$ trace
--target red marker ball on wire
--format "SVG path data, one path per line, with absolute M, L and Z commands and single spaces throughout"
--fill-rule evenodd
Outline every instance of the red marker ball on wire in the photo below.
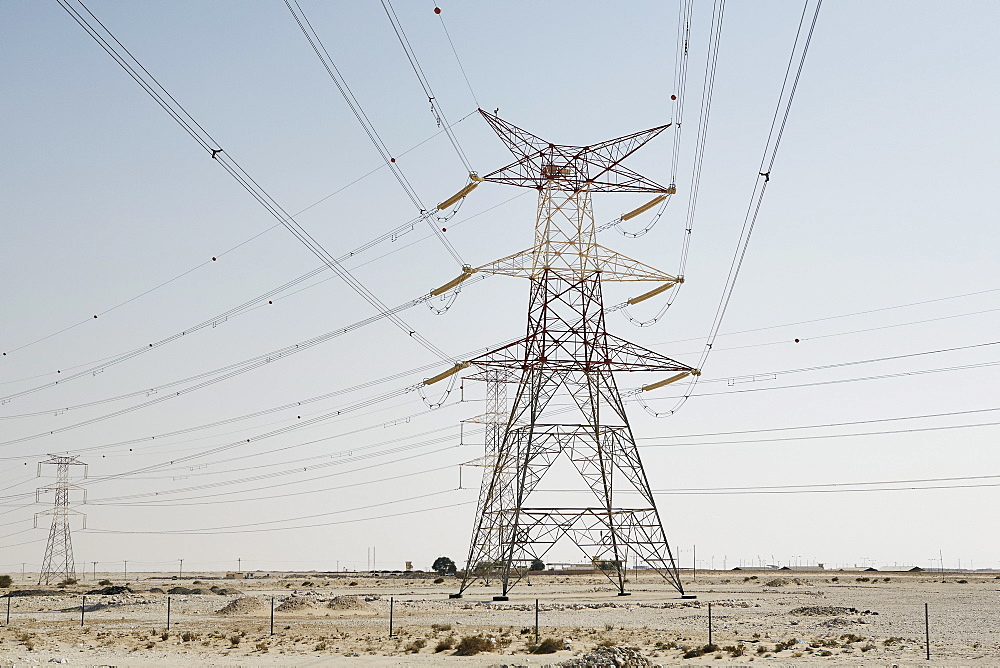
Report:
M 442 11 L 439 7 L 435 7 L 434 9 L 434 13 L 437 14 L 441 14 L 441 10 Z

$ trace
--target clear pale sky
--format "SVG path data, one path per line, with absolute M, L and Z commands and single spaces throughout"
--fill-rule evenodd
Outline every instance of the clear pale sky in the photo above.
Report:
M 765 562 L 929 566 L 1000 567 L 1000 538 L 992 526 L 1000 492 L 1000 344 L 996 184 L 1000 178 L 997 3 L 857 2 L 826 0 L 762 211 L 720 336 L 694 397 L 673 418 L 655 419 L 634 402 L 628 406 L 668 536 L 686 566 L 694 544 L 703 567 Z M 0 570 L 38 567 L 45 547 L 47 495 L 35 505 L 36 463 L 50 453 L 73 452 L 89 465 L 86 531 L 73 524 L 76 559 L 102 571 L 173 569 L 235 569 L 365 568 L 372 545 L 380 568 L 428 567 L 437 555 L 465 560 L 481 469 L 457 466 L 482 454 L 482 436 L 458 423 L 483 411 L 483 388 L 469 381 L 432 412 L 414 391 L 269 439 L 254 436 L 415 384 L 447 367 L 385 320 L 203 389 L 60 433 L 46 433 L 169 395 L 198 381 L 166 386 L 367 319 L 374 310 L 328 271 L 249 311 L 107 368 L 0 404 Z M 263 210 L 162 111 L 53 1 L 0 3 L 0 154 L 0 384 L 4 396 L 45 385 L 197 325 L 320 266 L 318 259 Z M 337 257 L 412 219 L 417 214 L 317 60 L 282 2 L 117 3 L 94 0 L 90 8 L 245 170 L 291 213 L 321 243 Z M 673 2 L 442 3 L 443 15 L 480 106 L 556 143 L 587 144 L 670 122 L 677 7 Z M 686 362 L 696 361 L 723 288 L 776 104 L 802 4 L 730 2 L 727 7 L 687 280 L 671 311 L 654 327 L 636 328 L 619 314 L 608 317 L 610 331 Z M 439 202 L 466 184 L 466 173 L 436 121 L 379 3 L 314 3 L 301 3 L 367 115 L 426 205 Z M 474 168 L 484 174 L 511 161 L 508 152 L 474 111 L 476 106 L 429 0 L 395 7 L 422 67 Z M 420 306 L 402 314 L 406 322 L 455 358 L 518 336 L 524 331 L 527 282 L 497 277 L 467 287 L 444 316 Z M 458 265 L 423 226 L 353 257 L 345 265 L 387 305 L 402 304 L 455 277 Z M 467 263 L 478 265 L 530 245 L 536 199 L 527 191 L 487 183 L 469 197 L 445 233 Z M 637 241 L 608 230 L 600 242 L 670 272 L 678 265 L 711 6 L 696 7 L 678 197 L 652 232 Z M 656 181 L 670 181 L 669 130 L 627 163 Z M 148 438 L 360 386 L 322 401 L 170 437 Z M 639 195 L 597 195 L 594 206 L 600 224 L 645 201 Z M 649 405 L 665 409 L 681 390 L 675 386 L 656 394 Z M 550 486 L 581 489 L 580 481 L 553 470 Z M 568 543 L 553 550 L 552 561 L 576 561 L 580 555 Z M 608 304 L 633 296 L 635 287 L 609 286 Z M 650 382 L 650 376 L 620 377 L 623 389 Z M 654 300 L 634 309 L 637 317 L 652 315 L 660 305 Z M 551 494 L 566 506 L 585 502 L 577 494 Z M 210 455 L 203 452 L 249 438 L 251 442 Z

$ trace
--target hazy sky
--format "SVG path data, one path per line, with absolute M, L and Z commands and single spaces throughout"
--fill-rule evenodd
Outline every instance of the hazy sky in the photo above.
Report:
M 380 568 L 427 567 L 441 554 L 465 560 L 481 469 L 457 466 L 482 454 L 482 435 L 458 423 L 483 411 L 483 387 L 469 381 L 432 412 L 415 391 L 372 402 L 448 367 L 385 320 L 173 399 L 169 395 L 222 375 L 221 369 L 363 320 L 375 311 L 328 270 L 268 298 L 263 304 L 95 373 L 72 375 L 205 322 L 321 266 L 313 254 L 276 222 L 167 116 L 55 3 L 1 3 L 0 202 L 0 392 L 4 397 L 39 388 L 0 405 L 0 570 L 38 567 L 44 549 L 48 519 L 31 520 L 52 496 L 35 505 L 36 463 L 50 453 L 73 452 L 89 465 L 86 530 L 73 530 L 76 559 L 104 570 L 186 568 L 319 569 L 364 568 L 372 545 Z M 995 3 L 857 2 L 826 0 L 765 201 L 722 331 L 695 396 L 671 419 L 655 419 L 633 401 L 630 414 L 669 539 L 689 566 L 693 544 L 705 567 L 764 561 L 927 566 L 1000 567 L 1000 541 L 992 521 L 1000 494 L 999 282 L 997 237 L 999 5 Z M 415 218 L 415 211 L 280 2 L 94 3 L 90 9 L 246 171 L 292 214 L 337 257 Z M 587 144 L 671 121 L 677 6 L 659 2 L 442 3 L 443 15 L 480 106 L 556 143 Z M 725 283 L 795 35 L 801 3 L 731 3 L 727 7 L 687 280 L 672 309 L 655 327 L 635 328 L 620 313 L 608 317 L 610 331 L 688 363 L 697 360 Z M 301 4 L 373 125 L 426 205 L 439 202 L 466 184 L 466 172 L 436 121 L 379 2 Z M 483 122 L 430 0 L 395 7 L 411 44 L 473 167 L 483 174 L 510 162 L 510 154 Z M 496 276 L 466 288 L 444 316 L 420 306 L 402 314 L 407 323 L 456 359 L 523 333 L 528 284 Z M 457 263 L 423 226 L 347 260 L 355 276 L 389 306 L 408 302 L 457 275 Z M 535 194 L 487 183 L 469 197 L 445 233 L 466 262 L 477 265 L 531 245 Z M 678 196 L 654 230 L 639 241 L 606 231 L 600 242 L 670 272 L 676 270 L 690 177 L 711 5 L 696 5 Z M 668 131 L 627 163 L 656 181 L 669 182 L 671 137 Z M 645 201 L 638 195 L 597 195 L 593 203 L 600 224 Z M 256 436 L 348 407 L 344 414 L 267 439 Z M 674 385 L 651 396 L 651 408 L 667 408 L 682 389 Z M 553 470 L 550 486 L 581 489 L 580 480 Z M 608 286 L 609 305 L 636 294 L 635 287 Z M 552 561 L 580 559 L 568 542 L 552 552 Z M 654 314 L 662 301 L 635 307 L 637 318 Z M 586 504 L 583 496 L 562 493 L 562 505 Z M 623 389 L 652 381 L 622 375 Z M 231 422 L 250 413 L 290 404 L 289 408 Z

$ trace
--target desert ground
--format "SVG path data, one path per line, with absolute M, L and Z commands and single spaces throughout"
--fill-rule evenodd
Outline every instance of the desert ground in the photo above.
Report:
M 458 588 L 454 577 L 439 579 L 435 574 L 273 573 L 236 581 L 219 573 L 130 575 L 127 593 L 83 594 L 105 587 L 91 577 L 65 587 L 40 586 L 30 578 L 15 577 L 10 596 L 0 599 L 0 623 L 10 602 L 9 624 L 0 629 L 0 666 L 52 663 L 93 666 L 310 666 L 333 665 L 420 666 L 513 666 L 799 665 L 1000 665 L 1000 574 L 981 573 L 738 570 L 685 573 L 685 589 L 698 598 L 684 600 L 653 572 L 630 573 L 631 596 L 619 597 L 602 573 L 533 573 L 530 584 L 519 583 L 506 602 L 494 602 L 495 588 L 473 587 L 460 600 L 447 597 Z M 928 604 L 931 660 L 926 660 L 924 603 Z M 535 653 L 535 600 L 539 607 L 539 639 L 546 654 Z M 712 645 L 708 650 L 708 604 L 712 603 Z M 465 657 L 455 652 L 477 645 L 482 651 Z M 389 633 L 390 599 L 393 607 L 393 635 Z M 124 583 L 108 575 L 115 587 Z

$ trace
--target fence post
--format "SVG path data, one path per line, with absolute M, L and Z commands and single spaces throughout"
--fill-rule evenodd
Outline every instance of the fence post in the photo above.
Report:
M 271 596 L 270 620 L 270 635 L 274 636 L 274 596 Z
M 539 601 L 536 597 L 535 604 L 535 645 L 537 646 L 539 643 Z
M 391 638 L 393 635 L 393 622 L 394 602 L 394 598 L 390 596 L 389 626 L 389 637 Z
M 82 598 L 81 611 L 81 627 L 85 626 L 84 625 L 85 606 L 86 602 L 86 597 L 85 594 Z
M 10 593 L 8 593 L 7 600 L 6 624 L 8 627 L 10 623 L 11 596 Z
M 166 630 L 169 631 L 171 624 L 171 598 L 172 597 L 168 596 L 167 603 L 167 611 Z
M 929 623 L 929 604 L 925 602 L 925 628 L 926 650 L 926 656 L 927 660 L 930 660 L 930 646 Z
M 708 604 L 708 644 L 711 645 L 713 644 L 713 639 L 712 616 L 712 605 L 710 601 Z

